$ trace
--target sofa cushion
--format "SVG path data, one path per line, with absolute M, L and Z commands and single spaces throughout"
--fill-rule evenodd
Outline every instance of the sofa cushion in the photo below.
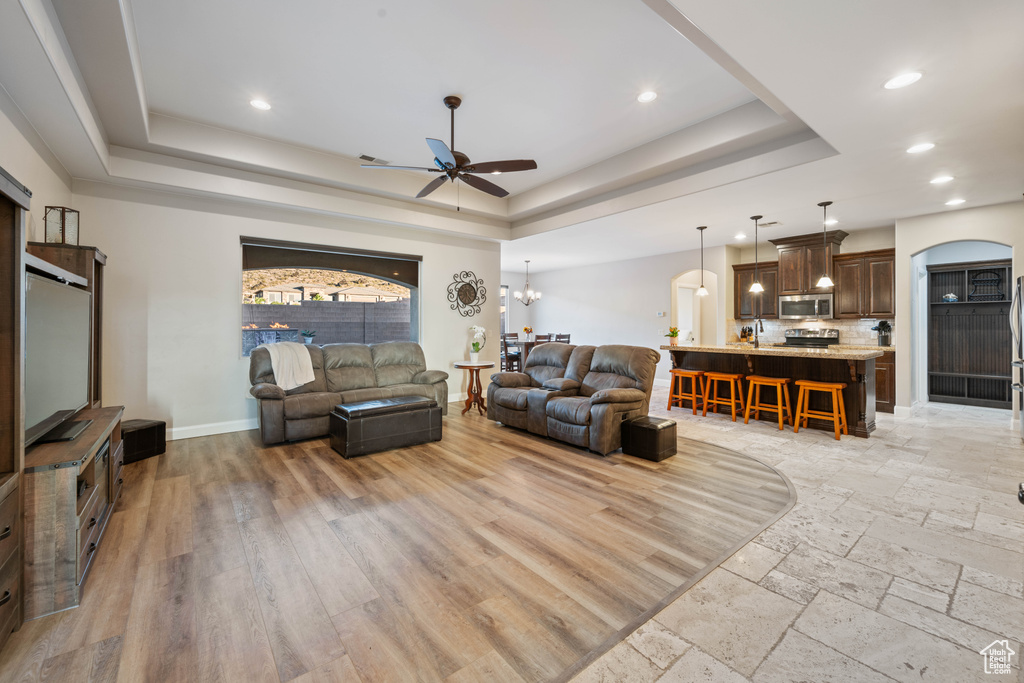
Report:
M 640 347 L 617 345 L 606 345 L 597 348 L 594 353 L 589 371 L 584 378 L 580 393 L 585 396 L 590 396 L 603 389 L 634 388 L 645 392 L 648 396 L 653 384 L 654 373 L 660 355 L 651 349 Z
M 286 395 L 292 395 L 321 392 L 328 390 L 325 380 L 324 371 L 324 360 L 322 347 L 313 345 L 306 345 L 305 349 L 309 352 L 314 373 L 314 381 L 287 391 Z M 257 347 L 250 353 L 250 369 L 249 373 L 250 383 L 254 385 L 263 383 L 276 385 L 269 353 L 266 348 Z
M 415 376 L 426 370 L 425 358 L 422 350 L 418 343 L 412 342 L 387 342 L 368 346 L 373 360 L 373 367 L 376 378 L 376 386 L 383 387 L 398 384 L 412 383 Z
M 527 410 L 529 388 L 524 388 L 496 387 L 492 393 L 490 398 L 491 402 L 509 409 L 523 411 Z
M 586 425 L 590 423 L 591 415 L 591 403 L 588 398 L 580 396 L 552 398 L 547 402 L 546 411 L 548 418 L 575 425 Z
M 531 377 L 537 386 L 542 385 L 548 379 L 564 377 L 568 363 L 574 347 L 570 345 L 561 343 L 544 343 L 533 348 L 529 354 L 523 372 Z
M 373 367 L 373 360 L 369 347 L 363 344 L 330 344 L 323 347 L 323 364 L 327 390 L 335 392 L 340 392 L 377 386 Z
M 311 418 L 324 416 L 330 412 L 334 406 L 341 402 L 341 394 L 334 392 L 319 392 L 287 396 L 283 399 L 284 403 L 284 415 L 286 420 Z

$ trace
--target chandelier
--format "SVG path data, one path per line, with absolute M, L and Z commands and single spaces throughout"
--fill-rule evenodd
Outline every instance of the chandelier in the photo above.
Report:
M 530 285 L 529 278 L 529 266 L 530 260 L 526 260 L 526 280 L 522 291 L 515 291 L 513 295 L 516 300 L 528 306 L 541 298 L 541 292 L 533 290 Z

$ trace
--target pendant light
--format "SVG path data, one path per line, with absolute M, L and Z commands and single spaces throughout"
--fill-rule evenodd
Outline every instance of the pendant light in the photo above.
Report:
M 701 285 L 696 291 L 696 295 L 701 296 L 707 296 L 710 292 L 705 288 L 703 280 L 704 268 L 703 245 L 703 231 L 707 229 L 707 226 L 696 227 L 700 234 L 701 254 Z
M 523 305 L 528 306 L 541 298 L 541 292 L 533 290 L 530 285 L 529 278 L 529 266 L 530 260 L 525 260 L 526 266 L 526 279 L 524 285 L 523 291 L 515 291 L 513 295 L 516 300 L 520 301 Z
M 764 289 L 759 280 L 758 259 L 758 221 L 764 216 L 758 215 L 749 217 L 755 222 L 755 272 L 754 281 L 748 290 L 752 293 L 760 293 L 764 291 Z
M 823 271 L 821 277 L 816 284 L 816 288 L 824 288 L 833 287 L 834 283 L 829 277 L 827 273 L 828 258 L 827 257 L 827 207 L 833 203 L 830 201 L 825 201 L 818 204 L 823 210 Z

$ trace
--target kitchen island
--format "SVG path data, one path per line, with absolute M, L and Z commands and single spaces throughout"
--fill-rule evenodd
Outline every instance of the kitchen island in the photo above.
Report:
M 738 344 L 725 346 L 660 346 L 671 354 L 672 367 L 693 370 L 789 378 L 790 405 L 795 409 L 798 390 L 794 383 L 800 379 L 827 382 L 843 382 L 847 385 L 843 392 L 847 422 L 850 434 L 866 439 L 875 428 L 875 358 L 882 356 L 882 350 L 845 348 L 835 349 L 761 345 L 759 349 L 751 345 Z M 810 406 L 816 410 L 831 410 L 829 399 L 814 391 Z M 832 432 L 833 428 L 831 421 L 811 419 L 808 427 Z M 775 405 L 774 392 L 765 391 L 761 403 Z M 778 419 L 772 414 L 763 414 L 763 420 Z M 744 381 L 744 401 L 748 387 Z

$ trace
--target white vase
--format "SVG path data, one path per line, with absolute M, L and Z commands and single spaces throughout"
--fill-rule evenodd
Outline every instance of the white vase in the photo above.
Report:
M 480 362 L 479 361 L 479 353 L 477 352 L 470 352 L 470 361 L 474 363 Z
M 313 337 L 304 337 L 304 344 L 309 345 L 313 344 Z

